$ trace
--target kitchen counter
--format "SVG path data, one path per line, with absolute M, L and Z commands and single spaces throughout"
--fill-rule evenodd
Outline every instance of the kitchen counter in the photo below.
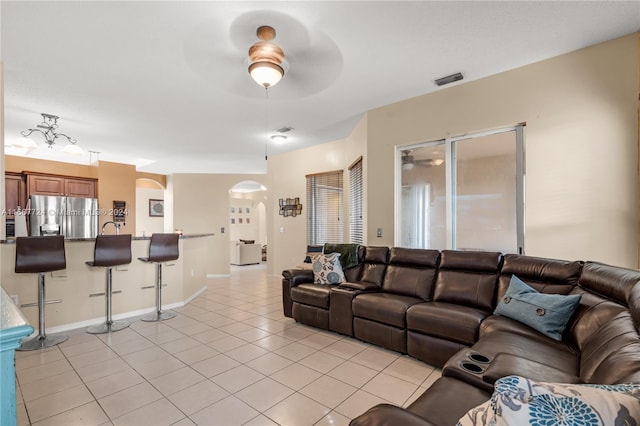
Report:
M 184 234 L 180 236 L 180 239 L 201 238 L 215 235 L 212 233 L 199 233 L 197 234 Z M 65 241 L 67 242 L 90 241 L 94 241 L 96 238 L 66 238 Z M 0 240 L 0 244 L 15 244 L 15 238 L 9 238 L 7 239 Z M 132 239 L 133 241 L 144 240 L 150 240 L 150 236 L 133 236 Z
M 105 297 L 89 297 L 90 294 L 105 292 L 105 267 L 89 267 L 86 262 L 93 260 L 95 239 L 70 239 L 65 241 L 66 269 L 47 273 L 47 299 L 62 299 L 62 303 L 46 305 L 47 332 L 52 333 L 101 323 L 105 321 Z M 207 274 L 212 263 L 214 238 L 212 233 L 182 235 L 179 241 L 179 258 L 175 261 L 165 262 L 163 269 L 163 281 L 167 286 L 163 288 L 163 301 L 165 309 L 178 308 L 206 289 Z M 131 263 L 113 268 L 113 291 L 122 291 L 113 295 L 113 318 L 117 320 L 140 315 L 155 310 L 155 267 L 137 259 L 148 256 L 150 237 L 134 237 L 131 245 L 132 255 Z M 0 245 L 0 282 L 7 293 L 18 297 L 18 305 L 37 301 L 37 274 L 18 274 L 14 273 L 15 253 L 15 239 Z M 38 324 L 37 307 L 23 307 L 21 312 L 31 324 Z

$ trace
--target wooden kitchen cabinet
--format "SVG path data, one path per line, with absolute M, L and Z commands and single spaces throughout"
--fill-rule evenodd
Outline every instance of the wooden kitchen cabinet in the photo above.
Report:
M 26 188 L 24 176 L 16 173 L 5 173 L 5 199 L 6 219 L 14 219 L 14 213 L 19 206 L 22 209 L 26 208 Z
M 75 197 L 92 198 L 96 198 L 96 184 L 95 180 L 85 179 L 76 179 L 66 178 L 64 183 L 65 193 L 66 196 Z
M 27 195 L 34 195 L 69 196 L 71 197 L 96 198 L 96 180 L 88 178 L 81 178 L 52 175 L 27 173 Z
M 61 177 L 42 175 L 27 175 L 27 179 L 28 195 L 41 195 L 60 196 L 64 196 L 64 183 L 65 179 Z

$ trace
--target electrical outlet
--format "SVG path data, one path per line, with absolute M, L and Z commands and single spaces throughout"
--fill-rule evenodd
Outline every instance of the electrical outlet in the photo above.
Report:
M 378 237 L 382 237 L 382 228 L 377 228 L 376 236 Z
M 11 295 L 10 297 L 15 305 L 19 306 L 19 299 L 18 295 Z

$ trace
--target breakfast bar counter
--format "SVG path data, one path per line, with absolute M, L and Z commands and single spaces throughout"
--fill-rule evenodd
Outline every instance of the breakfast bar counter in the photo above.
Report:
M 102 268 L 90 268 L 85 262 L 94 260 L 94 239 L 66 239 L 65 244 L 67 269 L 47 274 L 46 299 L 61 299 L 62 303 L 46 305 L 47 332 L 55 332 L 97 324 L 104 322 L 105 297 L 89 297 L 90 294 L 104 292 L 105 280 Z M 163 270 L 163 304 L 167 310 L 181 306 L 206 289 L 207 268 L 213 234 L 189 234 L 180 236 L 179 245 L 180 254 L 178 260 L 165 263 Z M 155 269 L 137 259 L 149 255 L 149 237 L 132 237 L 132 263 L 113 268 L 113 291 L 122 291 L 113 295 L 113 319 L 121 319 L 136 316 L 153 311 L 155 304 Z M 7 295 L 17 296 L 19 306 L 38 301 L 37 287 L 34 283 L 35 277 L 30 274 L 18 274 L 14 273 L 15 253 L 15 240 L 0 241 L 0 282 Z M 38 323 L 38 307 L 20 307 L 22 314 L 32 324 Z

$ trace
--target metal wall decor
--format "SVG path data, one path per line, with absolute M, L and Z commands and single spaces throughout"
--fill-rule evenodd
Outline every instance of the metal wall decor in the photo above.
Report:
M 300 204 L 299 196 L 295 198 L 279 199 L 279 214 L 286 217 L 290 216 L 294 217 L 301 214 L 302 210 L 302 204 Z

